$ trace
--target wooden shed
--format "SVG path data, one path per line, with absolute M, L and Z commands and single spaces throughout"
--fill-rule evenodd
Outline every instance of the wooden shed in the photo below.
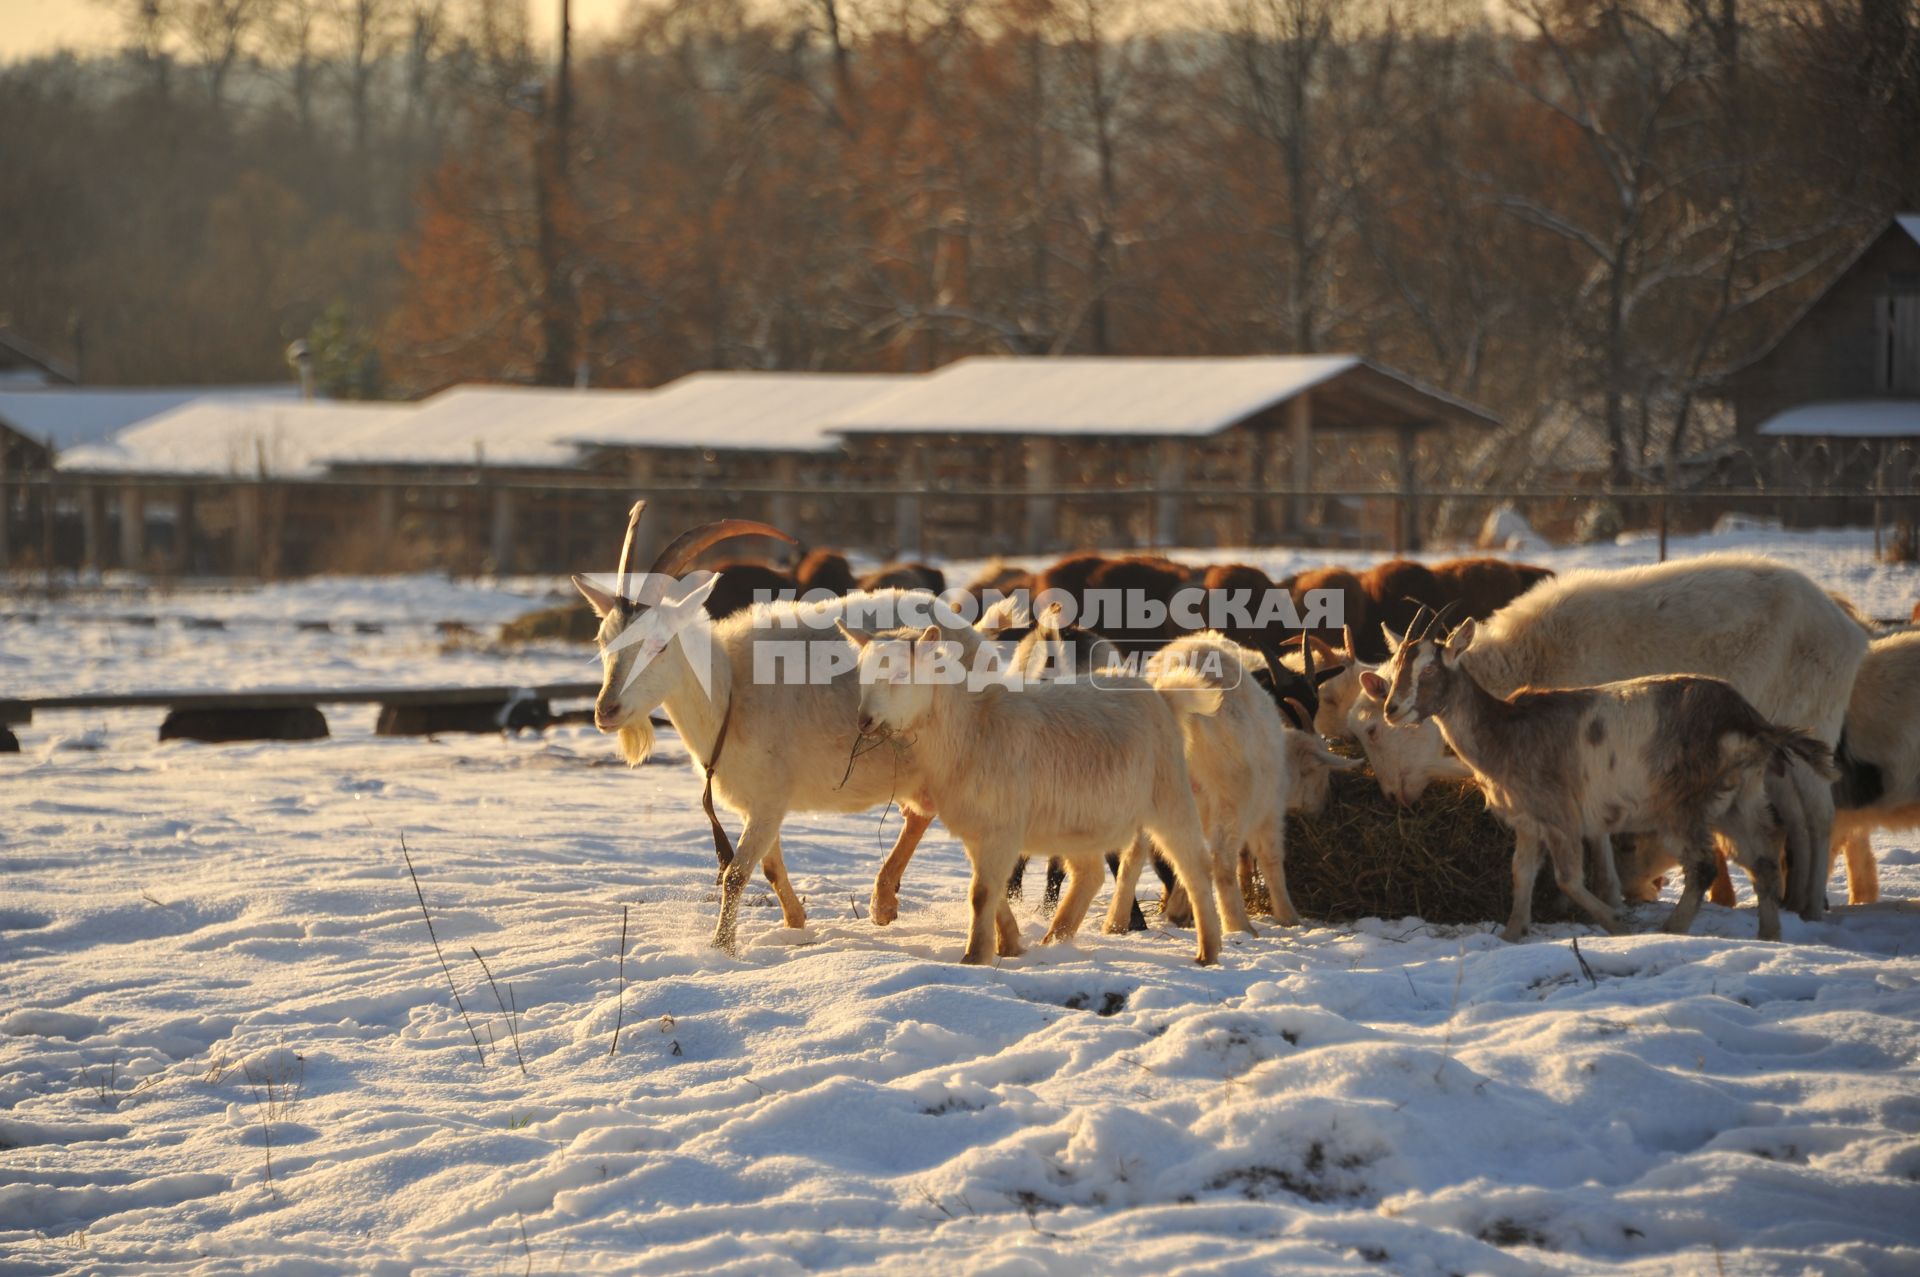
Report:
M 1038 553 L 1076 546 L 1254 544 L 1282 539 L 1411 547 L 1418 521 L 1411 497 L 1385 501 L 1338 495 L 1344 491 L 1415 490 L 1423 451 L 1446 446 L 1438 432 L 1448 427 L 1484 429 L 1498 424 L 1488 412 L 1356 355 L 1212 357 L 977 357 L 959 361 L 837 419 L 831 427 L 845 439 L 849 474 L 926 490 L 899 497 L 892 548 L 895 553 Z
M 1855 252 L 1829 282 L 1762 350 L 1721 379 L 1715 393 L 1733 408 L 1737 438 L 1752 457 L 1757 476 L 1775 487 L 1849 490 L 1866 494 L 1920 487 L 1920 213 L 1895 216 Z M 1836 497 L 1830 502 L 1800 503 L 1789 513 L 1800 522 L 1858 522 L 1877 517 L 1875 497 Z

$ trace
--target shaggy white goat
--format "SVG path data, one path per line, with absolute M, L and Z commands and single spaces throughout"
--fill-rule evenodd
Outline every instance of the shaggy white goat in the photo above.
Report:
M 1803 727 L 1830 747 L 1837 742 L 1856 671 L 1867 648 L 1867 635 L 1853 617 L 1813 582 L 1797 571 L 1758 557 L 1728 554 L 1626 569 L 1573 571 L 1539 584 L 1487 620 L 1461 661 L 1488 691 L 1503 696 L 1524 688 L 1579 687 L 1657 674 L 1684 673 L 1719 677 L 1732 685 L 1767 719 Z M 1804 917 L 1817 918 L 1825 908 L 1816 850 L 1828 847 L 1833 816 L 1831 788 L 1808 767 L 1795 762 L 1784 777 L 1769 779 L 1770 796 L 1783 817 L 1788 849 L 1788 904 Z M 1360 739 L 1383 787 L 1410 801 L 1446 763 L 1438 739 L 1395 726 Z M 1386 690 L 1378 674 L 1362 674 L 1362 682 L 1377 699 Z
M 1017 926 L 1006 896 L 1006 879 L 1022 851 L 1065 858 L 1069 866 L 1068 886 L 1045 939 L 1059 940 L 1075 934 L 1104 875 L 1104 855 L 1145 831 L 1168 857 L 1182 881 L 1197 890 L 1209 880 L 1208 855 L 1185 764 L 1177 715 L 1217 710 L 1218 693 L 1185 693 L 1163 698 L 1139 680 L 1032 682 L 1015 689 L 1000 680 L 970 688 L 964 674 L 967 650 L 953 627 L 928 626 L 917 641 L 882 640 L 842 625 L 844 636 L 859 651 L 859 730 L 863 739 L 883 731 L 910 736 L 905 755 L 914 803 L 933 807 L 961 840 L 972 864 L 971 918 L 964 962 L 979 963 L 1022 952 Z M 1197 961 L 1216 962 L 1220 943 L 1220 915 L 1211 892 L 1197 892 Z
M 1021 681 L 1055 677 L 1081 677 L 1122 658 L 1118 645 L 1078 626 L 1062 627 L 1057 623 L 1061 612 L 1057 603 L 1039 623 L 1034 622 L 1023 594 L 1000 599 L 976 621 L 973 630 L 987 640 L 1013 644 L 999 668 L 1005 677 Z M 904 808 L 905 826 L 877 874 L 870 898 L 870 916 L 876 925 L 885 926 L 897 918 L 899 884 L 932 817 Z M 1018 877 L 1025 866 L 1026 856 L 1019 859 L 1009 877 Z M 1008 633 L 1019 633 L 1019 637 L 1009 640 Z

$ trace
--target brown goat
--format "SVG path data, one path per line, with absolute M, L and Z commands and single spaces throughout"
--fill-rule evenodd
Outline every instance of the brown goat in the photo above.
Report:
M 1554 575 L 1550 569 L 1492 558 L 1476 557 L 1449 561 L 1435 566 L 1433 572 L 1441 588 L 1441 602 L 1460 602 L 1459 614 L 1483 621 L 1544 579 Z
M 1022 590 L 1032 591 L 1034 587 L 1034 575 L 1025 569 L 996 561 L 970 579 L 964 589 L 978 601 L 990 592 L 1003 596 L 1011 596 Z
M 892 564 L 865 575 L 858 583 L 860 589 L 869 591 L 890 588 L 927 590 L 938 594 L 946 587 L 945 575 L 940 569 L 921 562 L 901 562 Z
M 1215 591 L 1227 596 L 1244 591 L 1247 596 L 1245 604 L 1250 615 L 1257 623 L 1245 628 L 1231 627 L 1221 631 L 1236 643 L 1262 651 L 1277 651 L 1281 643 L 1288 635 L 1287 629 L 1280 625 L 1259 625 L 1257 621 L 1261 604 L 1269 592 L 1278 588 L 1273 580 L 1260 569 L 1245 564 L 1219 564 L 1206 568 L 1201 585 L 1211 596 Z
M 1103 562 L 1088 578 L 1088 591 L 1117 591 L 1124 616 L 1099 618 L 1098 629 L 1102 634 L 1126 645 L 1156 648 L 1184 632 L 1169 613 L 1156 624 L 1132 625 L 1132 611 L 1139 601 L 1150 601 L 1170 610 L 1175 595 L 1191 582 L 1193 574 L 1186 566 L 1158 556 L 1134 556 Z M 1088 623 L 1083 600 L 1082 623 Z
M 1105 557 L 1094 553 L 1081 553 L 1062 559 L 1034 575 L 1033 591 L 1036 596 L 1047 591 L 1059 591 L 1073 598 L 1077 605 L 1082 599 L 1089 580 L 1095 571 L 1109 561 Z
M 1343 626 L 1351 626 L 1357 635 L 1377 634 L 1377 626 L 1370 624 L 1369 597 L 1362 580 L 1349 570 L 1337 567 L 1326 567 L 1303 572 L 1283 582 L 1304 620 L 1307 610 L 1306 593 L 1311 590 L 1334 590 L 1340 594 L 1340 606 L 1331 613 L 1328 624 L 1303 628 L 1305 632 L 1314 634 L 1332 645 L 1343 643 Z M 1361 651 L 1363 659 L 1380 659 Z
M 808 553 L 801 561 L 794 573 L 798 589 L 804 594 L 817 590 L 824 590 L 836 595 L 844 595 L 856 589 L 856 579 L 845 556 L 834 550 L 817 549 Z
M 1422 603 L 1437 610 L 1449 601 L 1433 568 L 1414 560 L 1392 559 L 1375 565 L 1360 577 L 1368 596 L 1368 634 L 1361 637 L 1364 643 L 1379 639 L 1376 630 L 1381 623 L 1399 633 L 1405 633 Z
M 710 617 L 717 620 L 744 610 L 762 596 L 770 599 L 797 589 L 795 578 L 789 573 L 762 563 L 750 562 L 733 562 L 719 565 L 713 568 L 720 579 L 705 601 L 704 608 Z

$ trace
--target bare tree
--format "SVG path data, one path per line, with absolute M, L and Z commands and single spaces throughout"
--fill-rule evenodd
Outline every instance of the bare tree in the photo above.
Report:
M 296 120 L 302 133 L 311 137 L 315 127 L 315 98 L 320 69 L 319 56 L 316 44 L 321 15 L 318 0 L 271 0 L 264 24 L 265 43 L 274 61 L 284 68 Z
M 197 63 L 205 80 L 209 98 L 217 113 L 225 109 L 228 78 L 267 11 L 267 0 L 174 0 L 167 12 L 170 22 Z

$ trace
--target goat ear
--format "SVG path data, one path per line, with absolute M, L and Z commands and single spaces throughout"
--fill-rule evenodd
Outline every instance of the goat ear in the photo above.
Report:
M 575 573 L 571 580 L 597 616 L 603 618 L 613 610 L 618 601 L 615 595 L 596 586 L 584 576 Z
M 1363 688 L 1369 695 L 1378 700 L 1385 700 L 1390 690 L 1389 684 L 1377 672 L 1370 670 L 1361 672 L 1360 679 Z
M 863 649 L 872 642 L 873 637 L 871 633 L 848 626 L 844 621 L 836 619 L 835 624 L 836 628 L 843 637 L 857 649 Z
M 1468 618 L 1449 635 L 1443 654 L 1443 659 L 1449 668 L 1453 667 L 1467 650 L 1477 631 L 1476 623 L 1473 618 Z
M 1404 636 L 1396 633 L 1382 621 L 1381 630 L 1390 653 L 1397 653 L 1404 640 Z
M 943 632 L 939 626 L 930 624 L 920 634 L 917 641 L 924 643 L 939 643 L 944 637 Z

